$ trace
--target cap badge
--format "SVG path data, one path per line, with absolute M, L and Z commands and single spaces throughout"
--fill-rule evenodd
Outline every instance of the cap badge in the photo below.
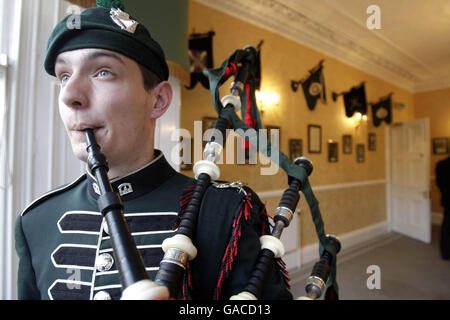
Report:
M 119 184 L 118 189 L 120 196 L 124 196 L 125 195 L 133 192 L 133 189 L 131 184 L 129 183 L 124 183 L 120 185 Z
M 133 34 L 134 34 L 139 23 L 136 21 L 131 19 L 129 14 L 117 8 L 118 9 L 111 9 L 110 14 L 110 15 L 112 19 L 121 29 Z

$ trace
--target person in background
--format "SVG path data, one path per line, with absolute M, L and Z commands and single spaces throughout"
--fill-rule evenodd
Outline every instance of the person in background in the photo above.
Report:
M 444 208 L 444 212 L 441 230 L 440 246 L 441 254 L 442 258 L 446 260 L 450 260 L 450 157 L 447 158 L 438 162 L 436 166 L 436 182 L 439 189 L 441 193 L 441 204 Z

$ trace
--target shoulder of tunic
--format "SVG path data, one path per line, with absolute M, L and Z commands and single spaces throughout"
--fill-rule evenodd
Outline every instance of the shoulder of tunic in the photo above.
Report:
M 63 193 L 73 188 L 79 184 L 86 179 L 86 174 L 83 174 L 75 180 L 74 181 L 70 183 L 54 189 L 44 194 L 33 201 L 22 211 L 21 216 L 23 216 L 31 210 L 51 198 L 55 196 Z

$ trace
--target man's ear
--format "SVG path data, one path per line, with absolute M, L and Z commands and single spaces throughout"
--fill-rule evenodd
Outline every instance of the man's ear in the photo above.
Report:
M 160 118 L 167 110 L 170 105 L 172 100 L 173 92 L 171 85 L 168 81 L 164 81 L 159 83 L 156 87 L 151 90 L 155 98 L 154 103 L 153 109 L 151 114 L 151 118 L 154 119 Z

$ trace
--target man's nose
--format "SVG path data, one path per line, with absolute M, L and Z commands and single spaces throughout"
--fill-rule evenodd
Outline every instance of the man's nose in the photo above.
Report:
M 73 108 L 82 108 L 87 107 L 88 103 L 88 94 L 89 90 L 86 81 L 88 80 L 83 79 L 80 75 L 74 74 L 67 80 L 65 85 L 61 89 L 60 94 L 60 98 L 63 103 L 67 106 Z

